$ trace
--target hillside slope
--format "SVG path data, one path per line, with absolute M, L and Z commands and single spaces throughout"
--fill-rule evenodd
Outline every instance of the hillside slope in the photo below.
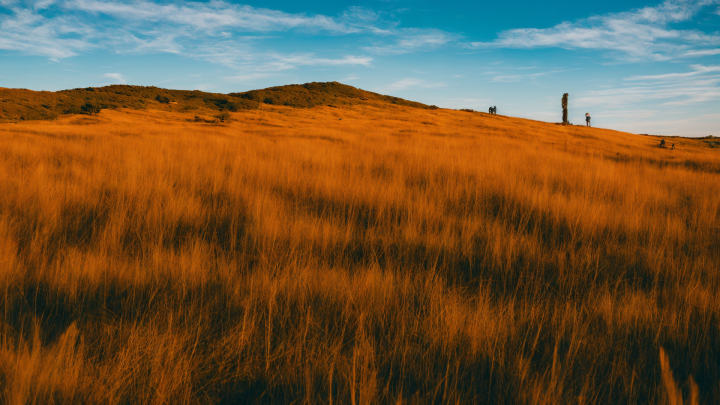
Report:
M 423 104 L 369 92 L 336 82 L 281 86 L 239 93 L 225 94 L 183 90 L 173 90 L 151 87 L 124 85 L 113 85 L 96 88 L 91 87 L 53 92 L 18 89 L 0 88 L 0 122 L 11 122 L 29 120 L 50 120 L 62 115 L 79 114 L 86 112 L 82 109 L 88 102 L 103 109 L 151 109 L 171 111 L 209 113 L 220 111 L 232 111 L 256 109 L 262 103 L 305 108 L 323 105 L 343 106 L 366 103 L 371 100 L 418 108 L 430 108 Z
M 52 120 L 0 124 L 0 334 L 0 393 L 9 403 L 66 404 L 424 404 L 625 405 L 665 403 L 663 381 L 675 379 L 686 393 L 692 374 L 703 404 L 720 404 L 720 150 L 704 139 L 673 139 L 676 149 L 658 148 L 659 138 L 581 126 L 567 126 L 476 112 L 416 108 L 370 99 L 341 107 L 296 108 L 273 104 L 232 113 L 222 124 L 193 119 L 196 111 L 144 109 L 103 110 L 97 115 L 71 115 Z M 673 377 L 662 378 L 660 348 L 667 353 Z

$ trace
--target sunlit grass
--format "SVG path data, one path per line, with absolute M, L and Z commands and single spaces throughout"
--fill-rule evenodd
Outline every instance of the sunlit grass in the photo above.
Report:
M 611 131 L 444 110 L 423 110 L 379 104 L 363 107 L 299 109 L 274 107 L 233 114 L 233 121 L 222 125 L 190 122 L 194 116 L 154 111 L 103 111 L 98 117 L 74 116 L 55 121 L 0 125 L 0 284 L 3 294 L 0 365 L 1 403 L 348 403 L 467 403 L 586 404 L 661 403 L 667 395 L 657 351 L 665 348 L 677 382 L 696 378 L 702 404 L 720 401 L 720 153 L 700 140 L 674 140 L 677 150 L 657 149 L 658 139 Z

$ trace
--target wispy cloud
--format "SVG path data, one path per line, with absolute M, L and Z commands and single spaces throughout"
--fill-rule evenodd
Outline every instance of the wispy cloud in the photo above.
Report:
M 458 35 L 435 29 L 427 30 L 407 29 L 389 31 L 398 39 L 393 42 L 394 43 L 367 47 L 362 48 L 369 52 L 382 55 L 402 54 L 411 52 L 422 51 L 428 51 L 436 49 L 460 38 Z
M 500 75 L 493 77 L 492 82 L 505 82 L 507 83 L 512 82 L 516 82 L 528 79 L 533 79 L 538 77 L 556 73 L 564 72 L 568 71 L 567 69 L 565 70 L 555 70 L 549 71 L 530 74 L 516 75 Z
M 243 74 L 230 77 L 223 77 L 224 80 L 231 83 L 249 83 L 264 79 L 273 77 L 278 75 L 275 73 L 264 73 L 254 72 L 256 73 Z
M 666 106 L 679 106 L 699 104 L 720 99 L 720 66 L 691 65 L 692 70 L 688 72 L 643 76 L 635 76 L 624 79 L 628 83 L 624 86 L 588 92 L 576 100 L 580 104 L 590 106 L 604 105 L 611 106 L 633 106 L 651 102 Z
M 709 56 L 716 55 L 720 54 L 720 49 L 706 49 L 708 50 L 703 50 L 689 51 L 684 53 L 683 56 L 690 57 L 705 56 Z
M 382 15 L 368 9 L 353 6 L 337 16 L 313 15 L 237 5 L 224 0 L 206 2 L 155 2 L 150 0 L 120 1 L 96 0 L 46 0 L 32 4 L 18 1 L 0 0 L 7 13 L 0 13 L 0 49 L 18 51 L 26 54 L 46 56 L 56 61 L 94 50 L 139 54 L 158 53 L 170 53 L 206 60 L 244 70 L 262 69 L 281 70 L 302 66 L 369 66 L 372 57 L 358 55 L 319 58 L 307 53 L 285 55 L 271 52 L 259 43 L 267 38 L 281 36 L 291 31 L 323 36 L 359 35 L 369 42 L 378 44 L 361 51 L 382 54 L 395 54 L 435 49 L 453 40 L 453 35 L 440 30 L 397 29 L 397 22 L 385 20 Z
M 211 90 L 218 87 L 216 85 L 208 84 L 200 84 L 195 86 L 194 87 L 195 90 L 206 91 L 207 91 Z
M 715 72 L 720 72 L 720 66 L 714 66 L 692 65 L 691 67 L 693 70 L 689 72 L 664 74 L 660 75 L 654 75 L 634 76 L 624 79 L 630 81 L 651 80 L 674 81 L 701 75 L 703 74 Z
M 720 37 L 717 33 L 708 34 L 695 30 L 678 30 L 669 28 L 670 24 L 688 21 L 705 7 L 720 4 L 720 0 L 667 0 L 657 7 L 647 7 L 633 11 L 592 17 L 574 22 L 564 22 L 551 28 L 543 29 L 531 28 L 515 29 L 501 32 L 497 40 L 490 42 L 474 42 L 467 45 L 472 48 L 511 48 L 526 49 L 548 47 L 555 47 L 567 49 L 584 49 L 608 51 L 610 55 L 618 59 L 629 61 L 654 60 L 667 60 L 676 58 L 714 55 L 720 42 Z
M 245 5 L 236 5 L 221 1 L 212 1 L 208 3 L 190 2 L 183 4 L 160 4 L 148 1 L 122 2 L 113 2 L 94 0 L 74 0 L 63 3 L 66 9 L 102 14 L 116 18 L 129 19 L 136 21 L 144 21 L 170 23 L 192 27 L 202 30 L 214 32 L 228 28 L 253 32 L 282 31 L 297 28 L 302 28 L 312 30 L 321 30 L 339 33 L 357 32 L 362 27 L 356 27 L 346 21 L 339 21 L 328 16 L 320 15 L 291 14 L 280 11 L 253 7 Z
M 105 78 L 113 80 L 113 81 L 121 84 L 125 84 L 126 80 L 122 74 L 118 73 L 107 73 L 103 75 L 103 78 Z
M 305 53 L 303 54 L 272 54 L 266 55 L 271 59 L 275 59 L 259 68 L 263 70 L 282 70 L 293 69 L 302 66 L 369 66 L 373 59 L 372 57 L 363 56 L 347 55 L 341 58 L 322 58 L 316 57 L 311 53 Z
M 96 47 L 88 38 L 94 37 L 95 32 L 94 28 L 74 18 L 67 16 L 59 16 L 49 19 L 39 14 L 36 10 L 19 8 L 14 4 L 8 5 L 12 13 L 0 17 L 0 49 L 19 51 L 24 53 L 45 56 L 55 61 L 72 56 Z
M 423 80 L 414 78 L 406 78 L 393 83 L 386 86 L 385 88 L 392 90 L 404 90 L 414 88 L 439 88 L 447 86 L 443 82 L 433 83 L 429 83 Z

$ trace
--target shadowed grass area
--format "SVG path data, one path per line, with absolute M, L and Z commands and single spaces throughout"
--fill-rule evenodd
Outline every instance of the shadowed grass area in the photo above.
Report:
M 416 109 L 364 99 L 367 103 L 343 108 L 296 109 L 280 106 L 231 114 L 231 121 L 216 125 L 191 121 L 182 113 L 162 111 L 103 111 L 89 121 L 70 116 L 56 121 L 0 125 L 0 287 L 3 292 L 0 331 L 0 403 L 314 403 L 321 404 L 429 403 L 607 404 L 666 403 L 666 396 L 699 391 L 700 404 L 720 401 L 720 154 L 701 140 L 676 140 L 676 150 L 659 149 L 657 139 L 593 128 L 564 126 L 478 113 Z

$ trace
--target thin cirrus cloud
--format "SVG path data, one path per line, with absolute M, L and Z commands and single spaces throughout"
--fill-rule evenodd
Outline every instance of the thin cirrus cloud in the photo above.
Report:
M 126 84 L 126 80 L 122 74 L 118 73 L 107 73 L 103 75 L 103 78 L 110 79 L 115 82 L 122 84 Z
M 556 73 L 565 72 L 570 70 L 564 69 L 566 70 L 555 70 L 549 71 L 530 74 L 518 75 L 499 75 L 492 78 L 491 82 L 503 82 L 508 83 L 521 81 L 527 79 L 533 79 L 538 77 Z
M 17 51 L 27 54 L 45 56 L 55 61 L 96 50 L 104 50 L 122 54 L 171 53 L 204 60 L 232 67 L 249 75 L 259 70 L 283 70 L 304 66 L 369 66 L 373 58 L 367 56 L 343 55 L 333 58 L 313 56 L 312 52 L 285 55 L 269 51 L 260 44 L 265 39 L 291 31 L 297 31 L 324 36 L 359 35 L 379 44 L 364 51 L 382 54 L 394 54 L 436 48 L 453 40 L 453 35 L 434 29 L 398 29 L 395 22 L 383 20 L 381 15 L 370 10 L 353 6 L 336 17 L 321 15 L 293 14 L 280 11 L 233 4 L 220 0 L 208 2 L 166 3 L 162 4 L 147 0 L 131 1 L 73 0 L 54 2 L 48 0 L 28 6 L 26 2 L 1 0 L 8 13 L 0 14 L 0 49 Z
M 435 29 L 428 30 L 408 29 L 396 30 L 396 36 L 400 37 L 394 43 L 376 46 L 364 47 L 366 51 L 376 54 L 385 55 L 403 54 L 420 50 L 425 51 L 433 50 L 459 39 L 459 35 Z
M 574 50 L 581 49 L 606 51 L 614 58 L 626 61 L 659 61 L 679 58 L 704 56 L 717 54 L 720 43 L 720 37 L 717 33 L 709 34 L 696 30 L 678 30 L 670 28 L 670 24 L 688 21 L 706 7 L 720 4 L 720 0 L 667 0 L 659 6 L 642 8 L 634 11 L 596 16 L 574 22 L 564 22 L 553 27 L 544 29 L 531 28 L 515 29 L 501 32 L 497 40 L 490 42 L 472 42 L 466 46 L 473 48 L 504 48 L 527 49 L 549 47 L 555 47 Z
M 700 105 L 720 99 L 720 66 L 692 65 L 689 72 L 629 77 L 625 79 L 628 85 L 619 87 L 588 92 L 577 99 L 577 103 L 586 106 L 596 106 L 600 105 L 613 106 L 634 106 L 649 102 L 658 103 L 664 106 L 677 106 Z
M 436 83 L 429 83 L 423 80 L 415 78 L 407 78 L 395 82 L 385 86 L 387 89 L 396 90 L 403 90 L 415 88 L 437 88 L 446 87 L 445 83 L 440 82 Z
M 57 60 L 78 55 L 80 53 L 97 47 L 88 38 L 95 36 L 95 30 L 90 26 L 67 16 L 58 16 L 50 20 L 39 14 L 37 10 L 27 9 L 21 9 L 10 5 L 12 13 L 1 17 L 0 24 L 0 49 L 23 52 L 23 53 L 46 56 L 52 60 Z
M 282 31 L 297 28 L 304 28 L 314 30 L 322 30 L 341 34 L 358 31 L 356 27 L 323 15 L 309 16 L 301 14 L 292 14 L 270 9 L 261 9 L 243 5 L 234 5 L 221 1 L 215 1 L 208 3 L 188 3 L 184 5 L 170 4 L 159 4 L 148 1 L 141 1 L 129 3 L 119 2 L 110 2 L 95 0 L 75 0 L 64 3 L 64 9 L 96 13 L 119 18 L 156 22 L 172 23 L 196 28 L 200 30 L 211 31 L 226 28 L 251 32 Z

